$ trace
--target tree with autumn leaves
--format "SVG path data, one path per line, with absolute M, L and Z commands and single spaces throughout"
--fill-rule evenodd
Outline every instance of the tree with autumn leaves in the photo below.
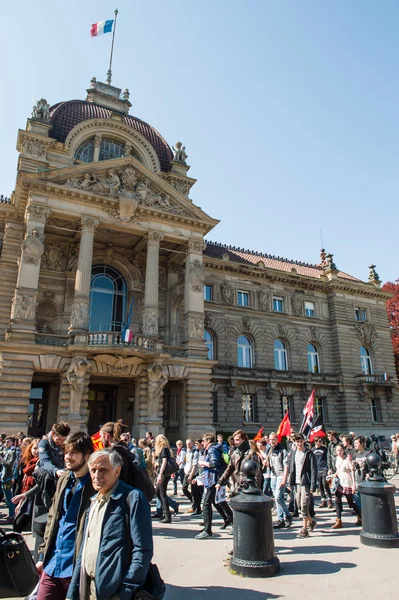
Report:
M 386 307 L 389 325 L 391 329 L 392 341 L 394 353 L 396 370 L 399 379 L 399 279 L 394 282 L 387 282 L 382 287 L 383 290 L 393 293 L 393 297 L 387 300 Z

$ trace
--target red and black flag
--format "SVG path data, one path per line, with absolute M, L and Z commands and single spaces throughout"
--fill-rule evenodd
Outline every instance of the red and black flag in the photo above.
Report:
M 310 396 L 303 411 L 304 418 L 300 429 L 300 433 L 304 435 L 307 440 L 313 427 L 314 407 L 314 399 L 316 391 L 315 387 L 312 391 Z
M 326 432 L 323 420 L 322 414 L 320 413 L 316 419 L 310 432 L 309 437 L 309 442 L 313 442 L 315 437 L 326 437 Z

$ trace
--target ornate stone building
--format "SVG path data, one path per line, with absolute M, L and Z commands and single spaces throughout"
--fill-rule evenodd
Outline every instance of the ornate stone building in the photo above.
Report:
M 31 435 L 42 435 L 55 420 L 66 419 L 77 429 L 85 427 L 93 434 L 104 421 L 120 418 L 131 425 L 136 438 L 147 430 L 164 431 L 172 440 L 189 435 L 193 437 L 213 428 L 227 432 L 243 426 L 253 433 L 261 424 L 275 428 L 287 407 L 293 422 L 299 423 L 304 403 L 312 388 L 317 387 L 317 411 L 323 411 L 326 424 L 342 430 L 389 432 L 399 426 L 399 413 L 393 357 L 385 310 L 386 297 L 373 266 L 367 284 L 337 270 L 331 255 L 322 254 L 320 265 L 306 265 L 204 241 L 204 237 L 218 222 L 192 203 L 189 192 L 196 180 L 189 177 L 185 148 L 178 142 L 172 150 L 156 130 L 130 114 L 129 92 L 92 79 L 85 101 L 60 102 L 52 107 L 43 99 L 38 102 L 24 130 L 19 130 L 17 148 L 19 152 L 16 188 L 11 198 L 0 197 L 0 405 L 0 431 L 28 430 Z

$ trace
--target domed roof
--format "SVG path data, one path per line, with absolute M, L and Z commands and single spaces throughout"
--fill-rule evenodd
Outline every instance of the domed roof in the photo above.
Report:
M 51 121 L 52 129 L 50 135 L 58 141 L 64 143 L 70 131 L 79 123 L 86 120 L 95 119 L 110 119 L 113 111 L 89 101 L 77 100 L 71 100 L 53 105 L 50 109 Z M 146 138 L 154 149 L 159 159 L 161 171 L 168 172 L 173 158 L 173 154 L 169 146 L 162 136 L 150 125 L 134 116 L 128 115 L 121 115 L 123 123 L 135 130 Z

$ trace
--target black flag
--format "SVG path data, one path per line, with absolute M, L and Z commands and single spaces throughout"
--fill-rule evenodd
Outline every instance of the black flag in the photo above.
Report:
M 326 433 L 323 421 L 322 414 L 320 413 L 317 417 L 310 432 L 309 437 L 309 441 L 313 442 L 315 437 L 326 437 Z

